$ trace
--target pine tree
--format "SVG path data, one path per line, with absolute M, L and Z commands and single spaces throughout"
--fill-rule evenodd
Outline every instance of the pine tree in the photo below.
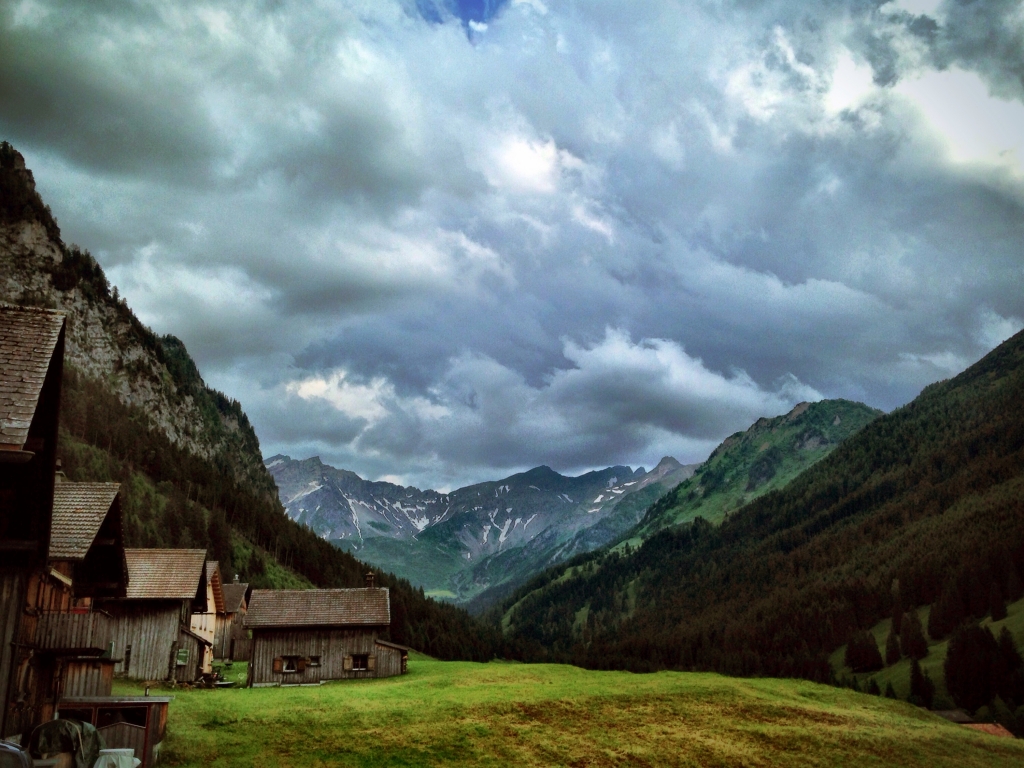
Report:
M 927 641 L 925 640 L 920 620 L 916 611 L 912 610 L 903 615 L 901 625 L 900 647 L 903 655 L 915 659 L 923 659 L 928 653 Z
M 845 662 L 855 673 L 879 671 L 883 666 L 883 661 L 876 642 L 873 636 L 870 632 L 862 630 L 854 633 L 848 642 L 845 655 Z
M 886 665 L 891 665 L 897 663 L 901 660 L 902 656 L 900 648 L 900 642 L 898 637 L 894 630 L 891 630 L 886 641 L 886 646 L 885 661 Z
M 932 607 L 929 617 L 928 626 L 928 634 L 934 640 L 946 637 L 961 624 L 965 617 L 964 605 L 956 583 L 950 582 L 946 586 Z
M 911 692 L 909 702 L 930 709 L 934 698 L 935 687 L 933 682 L 928 675 L 923 673 L 918 660 L 914 658 L 911 666 L 910 689 Z
M 898 580 L 894 580 L 892 589 L 893 601 L 893 606 L 891 614 L 892 622 L 892 632 L 899 636 L 901 630 L 900 623 L 905 610 L 902 594 Z
M 947 688 L 956 705 L 972 713 L 992 700 L 995 691 L 993 676 L 998 674 L 1001 659 L 1000 647 L 988 629 L 975 625 L 959 627 L 950 639 L 944 667 Z
M 993 581 L 990 590 L 990 613 L 993 621 L 998 621 L 1006 618 L 1007 614 L 1006 608 L 1002 593 L 997 582 Z
M 1022 582 L 1016 568 L 1011 561 L 1007 581 L 1007 587 L 1006 594 L 1010 601 L 1014 602 L 1024 596 L 1024 582 Z
M 877 696 L 881 696 L 881 691 L 875 679 L 871 678 L 869 681 L 867 689 L 867 693 Z

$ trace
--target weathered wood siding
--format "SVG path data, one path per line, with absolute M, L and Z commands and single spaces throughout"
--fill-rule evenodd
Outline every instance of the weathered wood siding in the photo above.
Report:
M 142 759 L 146 754 L 146 727 L 123 722 L 98 728 L 99 734 L 103 736 L 104 741 L 108 748 L 132 748 L 137 758 Z
M 217 620 L 216 635 L 214 643 L 214 658 L 235 661 L 248 661 L 251 654 L 251 640 L 243 624 L 245 614 L 241 610 L 235 613 L 218 615 Z
M 39 616 L 36 635 L 36 646 L 41 649 L 58 650 L 107 650 L 114 637 L 114 623 L 104 614 L 95 612 L 79 613 L 62 612 L 60 613 L 44 613 Z
M 377 644 L 376 649 L 376 655 L 377 677 L 385 677 L 396 676 L 402 674 L 402 654 L 401 650 Z
M 25 596 L 24 592 L 25 580 L 21 572 L 0 572 L 0 707 L 0 720 L 3 720 L 8 708 L 7 694 L 11 690 L 10 677 L 14 647 L 15 633 L 22 610 Z M 5 728 L 1 736 L 11 735 Z
M 251 683 L 255 685 L 292 684 L 315 684 L 325 680 L 385 677 L 401 673 L 400 652 L 376 644 L 378 629 L 310 629 L 292 630 L 254 630 L 252 662 L 250 666 Z M 298 657 L 304 659 L 319 656 L 320 666 L 306 664 L 305 670 L 293 672 L 274 671 L 274 659 L 281 657 Z M 344 670 L 345 657 L 364 654 L 373 658 L 374 669 L 362 670 Z
M 181 611 L 181 602 L 122 601 L 104 604 L 104 609 L 111 613 L 115 624 L 113 657 L 120 660 L 115 667 L 115 673 L 136 680 L 166 680 L 170 669 L 172 648 L 178 643 Z M 125 670 L 126 653 L 129 644 L 132 650 Z
M 198 679 L 203 671 L 202 666 L 204 658 L 204 651 L 209 648 L 193 635 L 180 630 L 179 638 L 174 650 L 175 658 L 174 679 L 179 682 L 192 682 Z M 188 658 L 185 664 L 181 665 L 177 664 L 178 651 L 188 650 Z
M 113 662 L 108 660 L 71 660 L 66 663 L 62 691 L 62 697 L 81 697 L 110 696 L 112 687 L 114 666 Z

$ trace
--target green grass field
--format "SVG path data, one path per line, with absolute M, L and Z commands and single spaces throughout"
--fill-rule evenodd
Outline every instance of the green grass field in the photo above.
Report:
M 666 672 L 647 675 L 589 671 L 557 665 L 445 663 L 414 655 L 407 676 L 375 681 L 339 682 L 318 687 L 210 690 L 175 690 L 161 764 L 171 766 L 241 766 L 258 768 L 345 766 L 1015 766 L 1024 764 L 1024 743 L 976 733 L 904 703 L 796 680 L 737 679 L 708 674 Z M 117 693 L 136 693 L 138 688 L 120 683 Z M 232 677 L 244 677 L 244 664 L 234 665 Z

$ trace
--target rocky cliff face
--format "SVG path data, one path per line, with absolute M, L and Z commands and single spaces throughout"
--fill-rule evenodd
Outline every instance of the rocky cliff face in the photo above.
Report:
M 204 459 L 223 461 L 242 485 L 264 496 L 275 492 L 273 481 L 263 466 L 258 441 L 238 403 L 207 387 L 181 342 L 172 336 L 158 337 L 142 325 L 115 291 L 111 292 L 101 268 L 89 254 L 63 244 L 58 225 L 36 191 L 31 171 L 25 168 L 23 157 L 6 142 L 0 144 L 0 301 L 61 309 L 67 313 L 66 365 L 87 376 L 104 381 L 123 403 L 139 407 L 171 442 Z

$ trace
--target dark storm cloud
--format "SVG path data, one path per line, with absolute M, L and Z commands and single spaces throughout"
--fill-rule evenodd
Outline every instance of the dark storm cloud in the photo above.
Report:
M 726 3 L 384 2 L 97 6 L 21 1 L 0 10 L 0 131 L 23 149 L 68 238 L 92 249 L 145 321 L 185 339 L 209 381 L 243 402 L 269 454 L 312 455 L 372 477 L 387 476 L 424 486 L 455 486 L 543 463 L 568 472 L 614 463 L 651 464 L 665 454 L 698 461 L 725 435 L 809 398 L 845 396 L 887 409 L 908 401 L 924 384 L 955 373 L 1020 327 L 1024 312 L 1024 162 L 1019 3 Z M 950 108 L 948 93 L 974 100 L 970 110 Z

